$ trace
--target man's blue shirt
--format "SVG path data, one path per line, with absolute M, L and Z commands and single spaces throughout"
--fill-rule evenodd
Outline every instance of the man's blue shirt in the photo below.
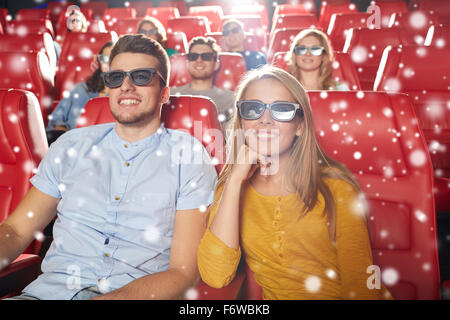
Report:
M 162 125 L 153 135 L 134 143 L 126 142 L 117 135 L 114 124 L 103 124 L 69 131 L 52 144 L 31 182 L 39 190 L 53 197 L 61 199 L 57 207 L 57 217 L 53 230 L 54 239 L 42 264 L 43 274 L 22 291 L 27 294 L 43 299 L 69 299 L 85 287 L 98 286 L 103 293 L 119 288 L 140 277 L 168 269 L 176 211 L 207 207 L 212 201 L 217 176 L 208 154 L 199 141 L 182 131 L 167 129 Z

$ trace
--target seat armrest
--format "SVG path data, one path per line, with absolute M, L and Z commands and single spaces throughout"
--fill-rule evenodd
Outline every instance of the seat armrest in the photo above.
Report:
M 38 276 L 40 271 L 41 257 L 36 255 L 28 254 L 22 254 L 15 260 L 6 268 L 0 272 L 0 297 L 6 298 L 4 297 L 20 294 L 21 290 L 25 287 Z

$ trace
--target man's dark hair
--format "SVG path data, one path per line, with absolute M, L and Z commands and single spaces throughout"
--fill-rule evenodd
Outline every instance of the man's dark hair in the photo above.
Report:
M 141 34 L 128 34 L 120 37 L 114 46 L 111 52 L 110 57 L 110 65 L 116 56 L 122 53 L 140 53 L 150 55 L 156 58 L 158 62 L 156 69 L 159 71 L 163 78 L 160 82 L 162 87 L 168 86 L 168 81 L 170 69 L 170 63 L 169 58 L 164 48 L 156 41 L 145 36 Z
M 197 37 L 192 38 L 192 39 L 189 43 L 189 51 L 187 52 L 191 52 L 192 48 L 196 45 L 206 45 L 210 47 L 214 53 L 217 61 L 219 53 L 221 49 L 214 38 L 210 37 L 197 36 Z

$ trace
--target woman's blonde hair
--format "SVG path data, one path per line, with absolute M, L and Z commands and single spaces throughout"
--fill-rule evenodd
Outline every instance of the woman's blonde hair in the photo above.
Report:
M 319 40 L 322 47 L 324 47 L 324 51 L 322 55 L 322 62 L 320 66 L 319 73 L 320 71 L 319 82 L 321 87 L 320 90 L 336 89 L 336 81 L 332 77 L 332 65 L 334 58 L 333 49 L 329 40 L 326 34 L 320 30 L 314 29 L 304 29 L 296 36 L 291 44 L 290 50 L 286 55 L 286 60 L 289 72 L 298 80 L 302 83 L 301 73 L 296 61 L 296 56 L 294 50 L 294 48 L 298 45 L 300 41 L 309 36 L 312 36 Z
M 360 187 L 350 171 L 342 164 L 332 159 L 325 154 L 320 146 L 316 137 L 311 109 L 308 96 L 299 81 L 287 72 L 276 67 L 266 65 L 257 69 L 248 72 L 237 88 L 234 105 L 238 101 L 245 99 L 246 91 L 253 83 L 263 79 L 275 79 L 284 85 L 301 106 L 304 116 L 301 123 L 303 133 L 295 139 L 291 148 L 287 168 L 283 180 L 287 187 L 297 193 L 303 205 L 299 219 L 303 216 L 317 204 L 319 191 L 322 194 L 325 204 L 323 214 L 327 214 L 330 238 L 335 240 L 336 206 L 331 192 L 324 180 L 328 178 L 340 179 L 349 183 L 359 193 Z M 228 138 L 229 145 L 227 161 L 221 171 L 215 189 L 216 195 L 226 182 L 236 161 L 237 152 L 245 139 L 238 111 L 234 113 L 232 136 Z M 214 207 L 220 201 L 216 196 Z
M 157 29 L 158 33 L 158 42 L 165 47 L 165 44 L 167 40 L 167 36 L 166 31 L 162 23 L 157 19 L 153 17 L 149 17 L 147 16 L 139 22 L 137 30 L 138 34 L 144 24 L 151 24 Z

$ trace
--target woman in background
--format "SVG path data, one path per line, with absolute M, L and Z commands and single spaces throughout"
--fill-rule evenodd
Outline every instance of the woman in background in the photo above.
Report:
M 332 66 L 334 59 L 332 46 L 326 34 L 319 30 L 315 29 L 304 29 L 296 36 L 291 45 L 290 50 L 286 56 L 288 70 L 303 86 L 307 90 L 349 90 L 348 86 L 344 83 L 337 83 L 332 76 Z
M 138 28 L 138 34 L 142 34 L 147 36 L 159 42 L 165 49 L 167 54 L 168 54 L 169 58 L 174 54 L 178 53 L 178 51 L 172 48 L 167 48 L 167 36 L 166 31 L 164 27 L 160 21 L 153 17 L 147 17 L 140 21 Z

